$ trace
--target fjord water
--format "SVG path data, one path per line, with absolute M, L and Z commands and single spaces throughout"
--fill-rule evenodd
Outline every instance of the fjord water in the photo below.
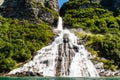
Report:
M 99 77 L 99 75 L 96 70 L 93 64 L 88 58 L 88 57 L 90 54 L 85 48 L 83 44 L 79 41 L 75 35 L 68 30 L 67 29 L 63 29 L 62 20 L 62 19 L 60 16 L 59 18 L 57 30 L 56 28 L 55 31 L 57 35 L 54 41 L 49 45 L 45 47 L 44 47 L 38 51 L 37 52 L 37 53 L 30 62 L 27 63 L 22 66 L 22 67 L 15 69 L 8 74 L 13 74 L 25 72 L 39 73 L 43 76 L 49 76 L 56 77 L 54 76 L 67 77 Z M 73 80 L 77 80 L 78 78 L 73 79 L 71 78 L 66 78 L 65 80 L 67 79 Z M 50 80 L 56 80 L 55 78 L 51 79 L 47 79 Z M 64 80 L 59 78 L 58 80 Z M 42 80 L 48 80 L 46 79 L 42 78 L 44 79 Z M 84 78 L 82 79 L 84 80 Z
M 88 77 L 90 78 L 86 77 L 76 77 L 78 78 L 72 77 L 0 77 L 0 80 L 120 80 L 120 78 L 111 78 L 113 77 L 109 78 L 92 78 Z

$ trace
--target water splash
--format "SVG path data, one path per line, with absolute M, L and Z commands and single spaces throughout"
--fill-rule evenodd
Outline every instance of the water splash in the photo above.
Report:
M 82 77 L 99 77 L 99 76 L 94 66 L 90 60 L 88 58 L 89 52 L 85 49 L 84 45 L 80 44 L 79 43 L 76 36 L 68 30 L 67 29 L 63 30 L 62 23 L 62 19 L 63 18 L 59 17 L 58 26 L 56 30 L 58 35 L 55 39 L 51 45 L 45 47 L 38 51 L 37 50 L 37 55 L 34 56 L 33 60 L 23 65 L 24 66 L 16 69 L 15 69 L 8 74 L 14 74 L 18 73 L 27 72 L 39 73 L 44 76 L 59 76 Z
M 0 7 L 4 2 L 4 0 L 0 0 Z

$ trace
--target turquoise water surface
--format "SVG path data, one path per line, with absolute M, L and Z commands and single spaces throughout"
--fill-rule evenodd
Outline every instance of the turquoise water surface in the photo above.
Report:
M 0 77 L 0 80 L 120 80 L 120 77 L 116 77 L 112 78 L 113 77 L 109 78 L 85 78 L 81 77 L 83 78 L 79 77 L 76 78 L 72 77 Z

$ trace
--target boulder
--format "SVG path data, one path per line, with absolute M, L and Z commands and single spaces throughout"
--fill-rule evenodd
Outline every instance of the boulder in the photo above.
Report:
M 6 75 L 8 76 L 15 77 L 13 76 L 17 77 L 15 76 L 20 77 L 31 76 L 35 76 L 44 77 L 40 74 L 42 73 L 32 72 L 30 72 L 26 71 L 28 72 L 25 71 L 20 73 L 19 72 L 15 74 L 10 75 Z

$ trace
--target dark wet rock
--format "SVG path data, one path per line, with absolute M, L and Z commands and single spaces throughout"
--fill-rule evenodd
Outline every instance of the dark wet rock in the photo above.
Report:
M 81 45 L 84 44 L 85 41 L 82 39 L 78 39 L 77 42 L 77 44 Z
M 13 76 L 17 77 L 15 76 L 19 77 L 32 76 L 38 76 L 42 77 L 41 73 L 31 72 L 24 72 L 26 71 L 19 73 L 18 71 L 16 74 L 6 75 L 8 76 L 12 76 L 15 77 Z
M 120 70 L 117 70 L 115 74 L 115 76 L 120 76 Z
M 68 43 L 69 41 L 69 35 L 68 34 L 64 34 L 63 37 L 63 41 L 64 43 Z

